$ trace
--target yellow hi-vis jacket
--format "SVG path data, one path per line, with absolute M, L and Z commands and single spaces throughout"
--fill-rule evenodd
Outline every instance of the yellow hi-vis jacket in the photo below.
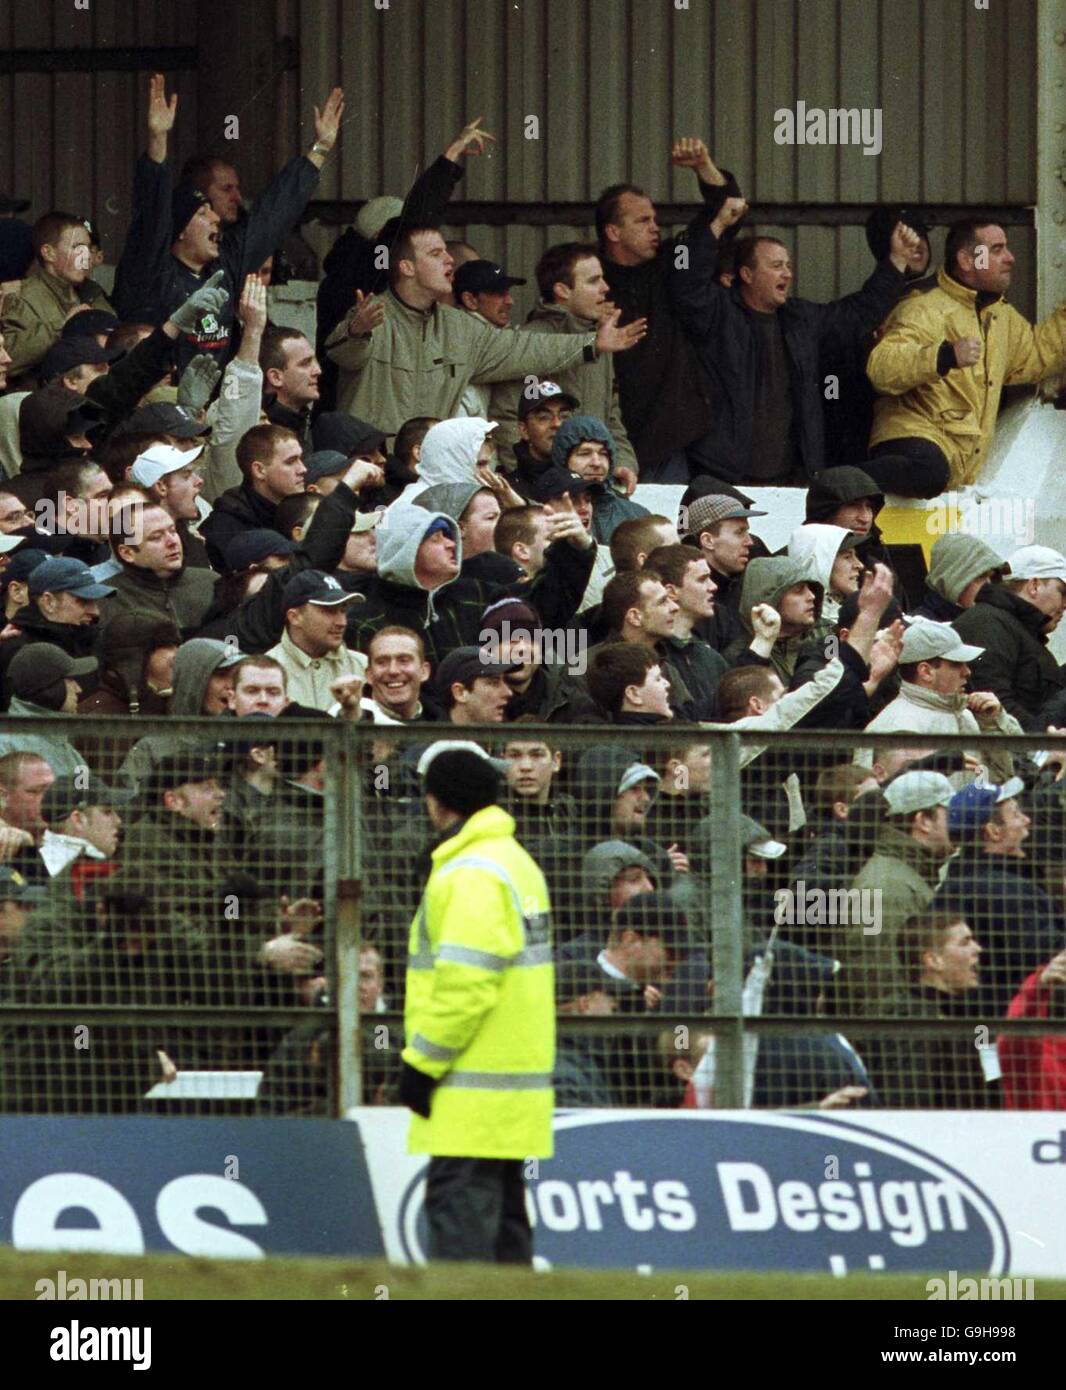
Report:
M 554 981 L 549 928 L 549 898 L 542 871 L 514 838 L 515 821 L 496 805 L 473 814 L 432 853 L 433 866 L 410 935 L 406 990 L 404 1061 L 439 1082 L 432 1095 L 430 1119 L 412 1116 L 408 1151 L 439 1156 L 509 1159 L 551 1157 L 555 1036 Z
M 951 468 L 950 487 L 973 483 L 985 461 L 994 431 L 1003 386 L 1033 383 L 1066 368 L 1066 301 L 1035 328 L 1001 297 L 978 309 L 977 292 L 955 281 L 940 268 L 935 283 L 914 291 L 894 307 L 867 362 L 867 374 L 880 399 L 876 401 L 870 447 L 905 436 L 929 439 L 943 451 Z M 937 372 L 937 358 L 942 344 L 967 337 L 981 338 L 985 346 L 979 361 L 969 368 L 951 367 L 944 376 Z

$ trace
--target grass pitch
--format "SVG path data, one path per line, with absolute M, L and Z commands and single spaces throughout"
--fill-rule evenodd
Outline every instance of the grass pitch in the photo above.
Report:
M 61 1268 L 68 1279 L 142 1279 L 144 1300 L 292 1300 L 573 1301 L 778 1300 L 815 1301 L 886 1300 L 927 1300 L 926 1276 L 857 1273 L 840 1279 L 827 1274 L 667 1272 L 657 1271 L 645 1276 L 629 1271 L 557 1270 L 545 1273 L 495 1266 L 441 1265 L 425 1268 L 395 1267 L 382 1262 L 271 1258 L 259 1261 L 226 1261 L 159 1255 L 141 1257 L 0 1251 L 0 1300 L 38 1299 L 37 1280 L 56 1279 Z M 1034 1291 L 1038 1300 L 1066 1299 L 1066 1281 L 1036 1279 Z

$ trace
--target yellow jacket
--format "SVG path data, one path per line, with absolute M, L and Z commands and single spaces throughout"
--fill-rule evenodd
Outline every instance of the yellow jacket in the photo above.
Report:
M 935 279 L 905 297 L 890 314 L 867 363 L 867 374 L 877 393 L 870 447 L 901 437 L 919 437 L 932 441 L 944 452 L 951 469 L 950 485 L 955 487 L 975 480 L 985 460 L 994 431 L 1003 386 L 1036 382 L 1066 367 L 1066 301 L 1035 328 L 1001 297 L 978 305 L 978 293 L 955 281 L 941 267 Z M 936 369 L 941 345 L 966 337 L 981 337 L 985 345 L 981 359 L 970 368 L 951 367 L 943 376 Z
M 473 813 L 432 855 L 433 867 L 411 930 L 406 992 L 404 1061 L 437 1080 L 429 1120 L 413 1115 L 408 1150 L 439 1156 L 509 1159 L 551 1156 L 555 1035 L 554 988 L 547 888 L 541 870 L 514 838 L 514 820 L 496 805 Z

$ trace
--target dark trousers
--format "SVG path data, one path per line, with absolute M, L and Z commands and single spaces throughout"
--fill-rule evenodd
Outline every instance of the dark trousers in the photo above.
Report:
M 872 449 L 872 457 L 861 464 L 862 469 L 875 479 L 881 491 L 909 497 L 932 498 L 940 495 L 947 486 L 950 470 L 946 457 L 938 446 L 928 439 L 908 437 L 885 441 Z
M 435 1260 L 531 1264 L 533 1251 L 532 1235 L 525 1204 L 525 1189 L 521 1160 L 432 1157 L 429 1164 L 425 1199 L 429 1233 L 429 1258 Z

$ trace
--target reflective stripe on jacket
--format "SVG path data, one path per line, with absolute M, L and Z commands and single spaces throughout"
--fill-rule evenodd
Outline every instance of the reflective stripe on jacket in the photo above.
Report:
M 543 873 L 514 838 L 515 821 L 497 805 L 475 812 L 433 854 L 433 867 L 410 933 L 406 996 L 404 1061 L 438 1081 L 432 1097 L 430 1119 L 413 1116 L 409 1137 L 410 1152 L 446 1156 L 501 1158 L 551 1157 L 554 1045 L 554 981 L 549 928 L 549 900 Z

